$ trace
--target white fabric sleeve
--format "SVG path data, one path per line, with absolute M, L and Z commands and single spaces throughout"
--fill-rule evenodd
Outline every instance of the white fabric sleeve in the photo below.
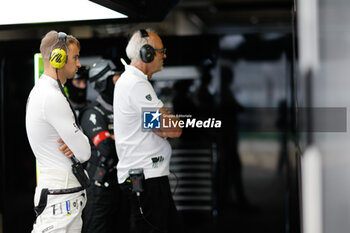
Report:
M 76 125 L 73 113 L 69 106 L 69 104 L 63 95 L 57 95 L 58 93 L 53 93 L 47 100 L 44 108 L 45 110 L 44 115 L 46 116 L 47 120 L 56 130 L 60 137 L 64 142 L 70 149 L 74 154 L 77 159 L 82 163 L 86 161 L 90 158 L 91 152 L 90 145 L 88 139 Z M 60 143 L 57 143 L 58 148 Z
M 132 104 L 137 112 L 140 113 L 142 112 L 142 108 L 158 108 L 158 109 L 164 106 L 163 102 L 159 99 L 158 98 L 152 86 L 149 82 L 145 81 L 146 82 L 140 82 L 136 83 L 130 93 L 132 95 L 131 100 Z

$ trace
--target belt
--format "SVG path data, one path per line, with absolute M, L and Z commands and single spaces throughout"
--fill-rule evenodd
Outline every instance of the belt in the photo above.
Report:
M 48 189 L 48 194 L 54 195 L 65 194 L 69 194 L 78 192 L 84 190 L 84 188 L 80 186 L 81 187 L 77 187 L 65 189 Z
M 59 189 L 49 189 L 45 188 L 41 190 L 40 200 L 39 201 L 38 205 L 34 207 L 34 211 L 35 211 L 37 217 L 43 212 L 47 204 L 47 196 L 49 195 L 53 195 L 68 194 L 75 193 L 84 190 L 84 188 L 82 187 L 73 187 L 75 188 Z

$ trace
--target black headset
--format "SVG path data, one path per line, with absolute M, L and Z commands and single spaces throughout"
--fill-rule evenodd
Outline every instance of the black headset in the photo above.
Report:
M 155 55 L 155 51 L 153 47 L 151 45 L 147 44 L 146 44 L 142 46 L 140 50 L 140 56 L 142 61 L 146 63 L 151 63 L 154 59 Z M 141 36 L 141 38 L 145 38 L 149 37 L 149 36 L 148 32 L 144 29 L 140 29 L 139 31 Z
M 58 32 L 58 40 L 55 45 L 59 43 L 61 41 L 63 42 L 63 46 L 61 46 L 57 48 L 52 49 L 50 53 L 50 57 L 49 59 L 51 66 L 57 69 L 63 68 L 62 67 L 67 63 L 68 57 L 66 51 L 61 47 L 65 46 L 67 50 L 66 40 L 67 38 L 67 34 L 63 32 Z

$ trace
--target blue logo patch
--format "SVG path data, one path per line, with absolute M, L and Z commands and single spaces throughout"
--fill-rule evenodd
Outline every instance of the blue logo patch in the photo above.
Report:
M 161 127 L 161 122 L 160 118 L 161 114 L 158 110 L 156 111 L 143 111 L 143 128 L 146 129 L 160 129 Z

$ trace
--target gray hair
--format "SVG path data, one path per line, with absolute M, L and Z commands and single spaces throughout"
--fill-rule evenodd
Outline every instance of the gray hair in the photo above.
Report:
M 137 30 L 137 31 L 133 33 L 133 35 L 129 41 L 127 46 L 126 49 L 126 53 L 128 57 L 131 61 L 136 61 L 136 62 L 140 60 L 140 49 L 146 44 L 148 44 L 154 47 L 154 43 L 152 39 L 149 38 L 151 37 L 146 37 L 142 38 L 141 35 L 140 30 Z M 149 29 L 144 29 L 148 32 L 152 32 L 155 33 L 153 30 Z

